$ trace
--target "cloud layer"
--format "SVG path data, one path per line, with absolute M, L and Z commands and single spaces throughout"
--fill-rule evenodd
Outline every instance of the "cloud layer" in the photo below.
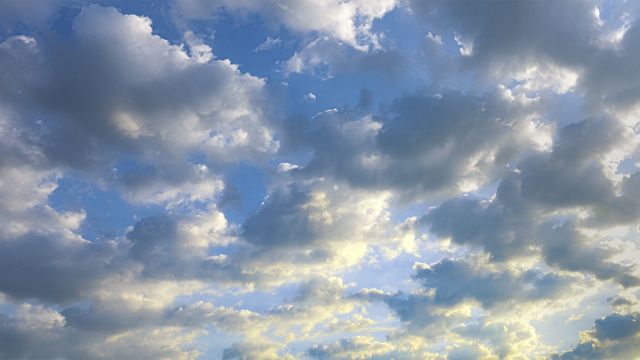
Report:
M 10 359 L 482 359 L 628 359 L 640 353 L 640 247 L 640 161 L 638 129 L 640 118 L 640 6 L 626 1 L 306 1 L 174 1 L 169 3 L 139 2 L 115 8 L 104 2 L 52 1 L 41 7 L 11 1 L 0 4 L 0 263 L 0 357 Z

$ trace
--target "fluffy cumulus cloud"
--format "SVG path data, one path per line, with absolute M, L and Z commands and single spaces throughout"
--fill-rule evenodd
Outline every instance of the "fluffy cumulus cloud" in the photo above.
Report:
M 0 5 L 0 357 L 8 359 L 408 359 L 633 359 L 640 354 L 640 136 L 640 22 L 637 1 L 456 1 L 334 0 L 124 2 L 116 9 L 110 2 L 76 0 L 33 3 L 9 0 Z

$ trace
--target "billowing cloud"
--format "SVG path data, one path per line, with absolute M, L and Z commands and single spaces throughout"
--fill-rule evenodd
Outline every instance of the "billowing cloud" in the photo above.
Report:
M 49 42 L 47 37 L 37 38 L 21 36 L 10 37 L 1 44 L 4 68 L 3 104 L 12 112 L 6 115 L 23 123 L 29 123 L 46 112 L 48 120 L 31 131 L 42 140 L 37 146 L 45 154 L 39 163 L 83 169 L 112 165 L 124 154 L 134 155 L 142 162 L 156 163 L 182 159 L 189 150 L 203 152 L 216 163 L 234 160 L 241 156 L 260 156 L 277 150 L 278 145 L 264 119 L 268 112 L 263 91 L 264 81 L 239 72 L 236 66 L 227 61 L 211 60 L 203 61 L 203 54 L 193 55 L 193 47 L 202 46 L 190 37 L 192 58 L 182 46 L 174 45 L 152 33 L 151 21 L 144 17 L 120 14 L 116 9 L 89 6 L 84 8 L 73 21 L 74 41 L 66 45 Z M 30 98 L 28 104 L 20 99 Z
M 350 110 L 329 110 L 317 115 L 310 121 L 308 129 L 290 126 L 289 135 L 303 137 L 305 146 L 314 151 L 307 164 L 291 170 L 290 174 L 325 176 L 330 174 L 339 179 L 345 179 L 354 187 L 391 189 L 399 193 L 405 201 L 415 201 L 434 194 L 448 194 L 472 191 L 509 173 L 508 166 L 518 155 L 545 149 L 551 143 L 552 127 L 538 121 L 538 112 L 544 108 L 539 102 L 522 96 L 513 97 L 508 90 L 502 88 L 480 97 L 449 91 L 436 95 L 420 94 L 404 97 L 395 101 L 386 114 L 363 114 Z
M 626 314 L 614 313 L 605 317 L 596 320 L 593 330 L 581 333 L 580 341 L 576 347 L 570 351 L 565 351 L 560 354 L 556 353 L 551 355 L 550 359 L 589 359 L 630 358 L 637 355 L 640 350 L 640 346 L 637 341 L 640 330 L 638 318 L 640 314 L 636 312 Z

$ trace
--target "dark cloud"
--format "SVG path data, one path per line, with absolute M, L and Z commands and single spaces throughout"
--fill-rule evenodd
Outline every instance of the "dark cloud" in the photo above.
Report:
M 529 270 L 518 273 L 508 270 L 494 270 L 484 269 L 464 260 L 456 260 L 444 259 L 437 263 L 426 266 L 418 267 L 414 278 L 420 280 L 426 288 L 435 290 L 434 305 L 441 306 L 454 306 L 466 300 L 474 300 L 479 301 L 483 308 L 489 310 L 499 306 L 503 308 L 517 303 L 521 305 L 528 302 L 557 299 L 563 297 L 571 287 L 581 283 L 581 279 L 552 273 L 544 273 L 534 270 Z
M 636 196 L 636 173 L 624 178 L 619 184 L 607 174 L 606 156 L 629 142 L 632 137 L 628 129 L 613 119 L 587 119 L 577 123 L 568 125 L 560 131 L 558 139 L 549 153 L 542 153 L 523 158 L 517 164 L 518 171 L 501 180 L 494 199 L 486 201 L 465 198 L 448 200 L 424 216 L 423 221 L 430 226 L 430 232 L 441 238 L 449 238 L 457 244 L 483 248 L 494 261 L 504 261 L 513 258 L 541 253 L 547 264 L 571 271 L 587 271 L 604 280 L 612 279 L 626 287 L 640 284 L 639 279 L 633 273 L 633 266 L 616 264 L 610 262 L 616 250 L 593 246 L 593 241 L 578 231 L 581 226 L 606 228 L 618 225 L 625 225 L 637 221 L 640 209 Z M 581 221 L 553 220 L 553 212 L 577 207 L 587 207 L 593 211 L 592 215 Z M 565 224 L 557 227 L 558 221 Z
M 92 292 L 99 288 L 101 280 L 114 271 L 109 265 L 110 261 L 126 250 L 126 245 L 108 241 L 88 242 L 70 234 L 42 234 L 29 232 L 16 239 L 2 239 L 2 251 L 0 255 L 0 270 L 2 277 L 0 284 L 0 291 L 12 298 L 23 300 L 34 298 L 53 303 L 67 303 L 88 298 Z
M 637 4 L 627 2 L 609 3 L 590 0 L 586 1 L 558 1 L 550 3 L 542 3 L 534 1 L 496 1 L 488 3 L 480 1 L 458 2 L 433 2 L 411 1 L 410 6 L 418 18 L 426 24 L 434 34 L 445 36 L 454 32 L 458 42 L 465 48 L 465 56 L 448 57 L 433 47 L 432 41 L 427 41 L 429 57 L 428 61 L 432 67 L 433 77 L 440 81 L 450 81 L 462 71 L 481 81 L 497 80 L 506 85 L 515 79 L 521 81 L 533 72 L 534 77 L 541 81 L 535 85 L 539 90 L 548 89 L 563 92 L 567 90 L 560 84 L 569 78 L 556 75 L 572 73 L 577 78 L 575 83 L 587 100 L 584 107 L 595 114 L 610 106 L 626 108 L 638 102 L 637 91 L 640 73 L 634 63 L 639 49 L 637 40 L 640 27 Z
M 242 209 L 244 196 L 245 195 L 241 194 L 235 186 L 228 184 L 230 185 L 226 185 L 219 200 L 218 199 L 217 207 L 222 210 L 229 208 L 235 211 L 238 211 Z
M 302 135 L 306 145 L 314 152 L 308 163 L 289 173 L 304 176 L 326 176 L 330 174 L 338 178 L 347 180 L 352 186 L 377 189 L 394 189 L 406 202 L 410 199 L 417 200 L 434 193 L 454 193 L 468 188 L 472 190 L 505 174 L 506 166 L 517 156 L 540 146 L 532 137 L 538 132 L 531 122 L 531 118 L 541 105 L 536 102 L 523 99 L 511 99 L 503 92 L 498 90 L 481 96 L 466 95 L 456 91 L 445 91 L 437 95 L 418 94 L 397 99 L 390 108 L 388 114 L 372 114 L 369 118 L 349 110 L 328 111 L 315 117 L 306 131 L 299 128 L 305 123 L 299 120 L 290 122 L 296 126 L 288 132 L 293 135 Z M 544 129 L 540 129 L 539 137 L 549 136 Z
M 558 354 L 552 354 L 550 359 L 607 359 L 616 358 L 621 359 L 628 358 L 632 358 L 640 352 L 640 345 L 637 340 L 640 329 L 640 313 L 634 312 L 626 314 L 613 313 L 608 316 L 595 321 L 594 329 L 586 332 L 586 336 L 578 344 L 574 349 Z
M 256 246 L 268 248 L 281 247 L 298 247 L 311 244 L 318 236 L 316 230 L 310 222 L 308 214 L 302 207 L 311 199 L 308 190 L 303 188 L 293 187 L 287 192 L 279 191 L 271 194 L 259 211 L 245 221 L 242 228 L 242 235 L 247 241 Z
M 533 1 L 498 1 L 487 3 L 481 1 L 459 2 L 432 2 L 410 1 L 411 8 L 419 17 L 440 28 L 455 31 L 463 40 L 473 42 L 473 61 L 483 62 L 487 65 L 492 62 L 505 63 L 512 61 L 549 57 L 555 59 L 559 59 L 568 64 L 573 64 L 593 54 L 589 52 L 589 43 L 597 29 L 596 20 L 593 11 L 596 5 L 596 1 L 570 1 L 547 3 L 541 3 Z

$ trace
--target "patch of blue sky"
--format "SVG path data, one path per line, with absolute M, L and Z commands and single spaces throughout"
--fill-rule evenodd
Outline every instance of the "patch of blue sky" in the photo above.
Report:
M 164 2 L 132 1 L 128 0 L 105 0 L 92 2 L 107 7 L 109 6 L 117 9 L 123 14 L 127 14 L 147 17 L 152 20 L 152 24 L 153 34 L 159 36 L 173 44 L 178 45 L 185 42 L 183 38 L 184 33 L 179 30 L 175 25 L 175 21 L 172 16 L 170 2 Z
M 58 180 L 58 186 L 49 197 L 49 206 L 58 211 L 72 211 L 76 212 L 82 210 L 86 211 L 87 216 L 77 232 L 86 239 L 92 241 L 98 238 L 112 238 L 125 235 L 127 227 L 134 225 L 138 219 L 143 218 L 161 213 L 165 207 L 158 205 L 135 206 L 122 199 L 119 193 L 113 189 L 101 189 L 92 182 L 85 181 L 79 174 L 70 173 L 64 177 Z
M 234 186 L 237 190 L 240 197 L 237 202 L 221 209 L 229 223 L 238 224 L 242 224 L 248 214 L 255 212 L 261 205 L 268 193 L 266 188 L 265 179 L 267 175 L 265 171 L 259 167 L 245 162 L 240 162 L 225 172 L 225 182 Z
M 633 155 L 625 158 L 618 164 L 616 173 L 626 175 L 632 174 L 638 172 L 640 169 L 640 157 Z
M 69 37 L 73 35 L 73 21 L 82 9 L 78 7 L 62 6 L 53 17 L 48 20 L 48 23 L 50 27 L 50 30 L 63 37 Z
M 15 314 L 15 305 L 7 303 L 0 303 L 0 314 L 11 316 Z
M 422 79 L 416 77 L 416 73 L 405 68 L 401 70 L 407 74 L 400 79 L 392 79 L 384 75 L 385 68 L 362 71 L 355 68 L 340 72 L 329 78 L 316 75 L 323 73 L 322 69 L 311 69 L 307 72 L 287 74 L 282 67 L 284 63 L 308 44 L 304 40 L 312 41 L 315 37 L 309 36 L 300 41 L 299 35 L 283 28 L 269 28 L 258 15 L 250 13 L 242 18 L 227 11 L 220 11 L 214 20 L 204 20 L 190 21 L 189 28 L 210 46 L 218 59 L 228 59 L 234 64 L 238 64 L 240 71 L 262 78 L 266 78 L 269 84 L 287 83 L 287 94 L 290 100 L 284 114 L 301 113 L 310 117 L 326 109 L 347 105 L 354 108 L 359 99 L 360 90 L 364 88 L 372 89 L 376 102 L 392 102 L 399 93 L 412 93 L 422 88 Z M 404 10 L 394 10 L 382 19 L 375 20 L 372 33 L 384 32 L 383 47 L 387 50 L 396 48 L 403 56 L 408 55 L 406 65 L 411 68 L 418 68 L 412 56 L 419 48 L 421 39 L 413 33 L 414 28 L 422 26 L 417 23 L 402 18 Z M 278 45 L 264 50 L 254 50 L 269 38 L 282 40 Z M 356 55 L 365 56 L 354 49 L 346 50 Z M 310 93 L 315 95 L 315 100 L 308 97 Z
M 343 283 L 353 283 L 357 284 L 354 289 L 377 288 L 386 292 L 390 292 L 401 291 L 409 294 L 415 286 L 415 282 L 411 279 L 411 275 L 415 273 L 413 267 L 416 262 L 425 262 L 429 263 L 439 260 L 442 256 L 439 257 L 435 254 L 423 254 L 419 257 L 413 254 L 406 253 L 402 253 L 391 260 L 386 260 L 379 254 L 380 260 L 361 264 L 356 271 L 347 272 L 342 275 Z

